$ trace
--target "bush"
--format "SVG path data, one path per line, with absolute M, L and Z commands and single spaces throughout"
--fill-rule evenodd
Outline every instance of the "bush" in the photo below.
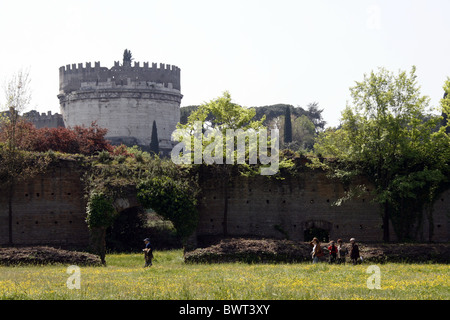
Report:
M 195 194 L 187 182 L 176 180 L 166 177 L 155 177 L 142 182 L 138 186 L 138 191 L 137 196 L 139 201 L 144 208 L 150 208 L 163 217 L 172 221 L 178 235 L 183 242 L 190 236 L 197 226 L 198 216 Z
M 113 148 L 105 138 L 108 129 L 100 128 L 94 121 L 90 127 L 76 126 L 73 129 L 61 127 L 53 128 L 42 128 L 38 129 L 30 122 L 22 120 L 16 124 L 15 134 L 15 141 L 17 148 L 28 151 L 45 152 L 51 150 L 57 152 L 61 152 L 74 154 L 78 153 L 86 155 L 91 155 L 104 150 L 112 152 Z M 0 142 L 6 142 L 10 137 L 12 123 L 6 123 L 1 126 L 0 133 Z
M 110 162 L 111 162 L 112 158 L 111 154 L 107 151 L 105 150 L 98 152 L 98 161 L 101 163 L 106 164 Z
M 116 215 L 116 212 L 111 200 L 110 200 L 102 193 L 93 193 L 90 197 L 88 202 L 87 209 L 87 214 L 86 221 L 90 229 L 94 228 L 109 227 L 113 222 Z

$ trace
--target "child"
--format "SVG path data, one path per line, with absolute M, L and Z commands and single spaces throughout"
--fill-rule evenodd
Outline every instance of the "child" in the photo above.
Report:
M 336 263 L 337 251 L 338 253 L 337 248 L 334 241 L 331 241 L 329 246 L 328 249 L 330 255 L 329 258 L 329 263 Z
M 340 264 L 345 264 L 345 257 L 348 251 L 346 247 L 344 247 L 343 242 L 341 239 L 338 239 L 337 242 L 338 244 L 337 249 L 338 253 L 338 257 L 337 262 Z
M 351 246 L 350 253 L 350 257 L 354 265 L 361 263 L 359 249 L 358 244 L 357 246 L 355 238 L 350 239 Z

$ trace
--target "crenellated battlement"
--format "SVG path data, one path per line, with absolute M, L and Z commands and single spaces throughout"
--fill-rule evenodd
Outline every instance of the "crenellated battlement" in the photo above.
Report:
M 139 83 L 142 82 L 162 84 L 165 88 L 172 88 L 180 91 L 180 68 L 174 65 L 159 63 L 161 64 L 144 62 L 142 66 L 139 62 L 134 62 L 133 65 L 122 65 L 116 60 L 113 67 L 109 68 L 100 66 L 100 62 L 94 62 L 94 65 L 90 62 L 66 65 L 59 68 L 60 88 L 60 93 L 64 94 L 82 89 L 82 84 L 96 82 L 96 83 L 107 82 L 113 82 L 117 85 L 129 84 L 130 81 Z
M 58 113 L 52 114 L 51 110 L 46 113 L 41 113 L 35 110 L 31 110 L 31 111 L 24 113 L 23 112 L 23 117 L 35 125 L 36 128 L 45 128 L 43 127 L 49 128 L 64 127 L 64 124 L 63 120 L 62 115 Z
M 91 72 L 95 70 L 107 70 L 108 68 L 100 66 L 100 62 L 95 62 L 93 67 L 91 62 L 86 62 L 85 64 L 81 63 L 73 64 L 69 64 L 65 66 L 61 66 L 59 69 L 63 74 L 80 73 Z M 138 68 L 145 69 L 162 70 L 177 71 L 181 70 L 177 66 L 168 64 L 160 63 L 156 63 L 152 63 L 151 67 L 149 66 L 149 62 L 144 62 L 142 66 L 140 66 L 140 62 L 134 62 L 133 66 L 125 66 L 121 65 L 119 61 L 115 61 L 113 68 L 126 69 L 130 69 Z

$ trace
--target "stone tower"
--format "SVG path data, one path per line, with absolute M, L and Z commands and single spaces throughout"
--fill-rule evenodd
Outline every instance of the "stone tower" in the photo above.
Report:
M 182 97 L 180 90 L 180 70 L 177 66 L 152 63 L 151 67 L 147 61 L 141 66 L 139 62 L 132 63 L 124 57 L 123 63 L 115 62 L 112 68 L 101 67 L 99 62 L 95 62 L 94 66 L 89 62 L 84 65 L 80 63 L 59 67 L 59 94 L 60 108 L 66 128 L 78 125 L 89 127 L 94 120 L 101 127 L 109 129 L 106 138 L 114 144 L 140 145 L 146 151 L 151 141 L 153 121 L 155 121 L 158 128 L 159 148 L 163 154 L 167 154 L 172 148 L 171 135 L 180 119 L 180 105 Z

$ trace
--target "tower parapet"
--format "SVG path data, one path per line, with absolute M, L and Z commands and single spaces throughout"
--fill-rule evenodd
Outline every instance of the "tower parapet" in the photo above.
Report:
M 180 68 L 174 65 L 152 63 L 151 66 L 148 62 L 144 62 L 142 67 L 139 62 L 134 62 L 134 66 L 120 65 L 119 61 L 115 61 L 113 68 L 101 67 L 99 62 L 95 62 L 93 66 L 91 62 L 72 64 L 59 67 L 60 89 L 60 94 L 68 93 L 82 89 L 82 82 L 94 82 L 99 83 L 111 81 L 118 85 L 122 85 L 127 83 L 129 78 L 133 82 L 143 82 L 163 84 L 166 88 L 171 84 L 172 88 L 180 91 Z

